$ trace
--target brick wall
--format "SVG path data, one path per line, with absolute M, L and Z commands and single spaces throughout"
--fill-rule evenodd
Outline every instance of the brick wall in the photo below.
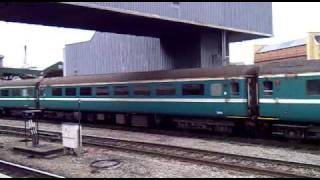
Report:
M 262 62 L 279 60 L 284 59 L 291 59 L 299 57 L 306 57 L 306 45 L 302 45 L 302 46 L 291 47 L 289 48 L 276 50 L 267 52 L 259 53 L 255 53 L 254 58 L 254 63 L 258 63 Z

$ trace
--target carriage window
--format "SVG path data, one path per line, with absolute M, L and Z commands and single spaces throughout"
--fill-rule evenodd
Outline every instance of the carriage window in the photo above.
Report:
M 62 89 L 60 88 L 53 88 L 52 91 L 52 96 L 62 96 Z
M 81 87 L 80 90 L 80 96 L 91 96 L 92 95 L 92 91 L 90 87 Z
M 109 88 L 107 87 L 97 87 L 96 90 L 96 95 L 99 96 L 104 96 L 109 95 Z
M 232 96 L 236 96 L 240 95 L 240 91 L 239 84 L 238 82 L 232 82 L 231 85 L 231 94 Z
M 223 89 L 223 85 L 221 84 L 211 84 L 211 88 L 210 93 L 211 91 L 211 96 L 221 96 Z
M 151 95 L 149 94 L 151 93 L 148 85 L 135 85 L 134 88 L 134 95 L 147 96 Z
M 185 84 L 184 86 L 183 84 L 182 91 L 183 95 L 204 95 L 204 84 Z
M 320 80 L 307 80 L 307 94 L 310 95 L 320 95 Z
M 29 88 L 27 89 L 22 89 L 22 96 L 24 97 L 33 96 L 33 89 Z
M 28 96 L 33 96 L 33 89 L 32 88 L 28 88 L 27 90 Z
M 114 95 L 124 96 L 128 96 L 129 95 L 129 91 L 128 86 L 115 86 L 114 89 Z
M 11 92 L 12 90 L 11 94 L 12 92 L 12 96 L 21 96 L 22 95 L 21 90 L 22 89 L 12 89 Z
M 264 81 L 263 84 L 263 94 L 266 95 L 272 95 L 273 93 L 273 82 L 271 81 Z
M 161 84 L 157 86 L 156 93 L 159 96 L 165 96 L 176 95 L 176 89 L 174 84 Z
M 1 95 L 2 96 L 9 96 L 9 90 L 2 90 L 0 91 Z
M 76 88 L 66 88 L 65 91 L 65 95 L 68 96 L 76 96 Z
M 45 88 L 41 87 L 39 90 L 39 96 L 43 97 L 44 95 L 45 97 Z

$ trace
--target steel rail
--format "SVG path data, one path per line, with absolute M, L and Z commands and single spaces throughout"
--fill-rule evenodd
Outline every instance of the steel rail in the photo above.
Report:
M 39 170 L 29 167 L 6 161 L 2 160 L 0 160 L 0 167 L 2 170 L 3 171 L 9 171 L 9 175 L 8 176 L 12 177 L 11 173 L 14 174 L 19 174 L 23 176 L 27 176 L 29 178 L 33 177 L 38 178 L 65 178 L 62 176 L 58 175 L 43 171 Z M 21 177 L 13 177 L 16 178 L 23 178 Z M 15 175 L 13 176 L 18 176 L 16 175 Z
M 262 174 L 271 176 L 309 178 L 314 178 L 315 176 L 293 172 L 283 171 L 273 168 L 265 168 L 257 167 L 254 163 L 262 163 L 270 165 L 285 166 L 291 168 L 301 168 L 311 170 L 318 170 L 320 173 L 320 166 L 318 165 L 309 164 L 279 160 L 247 156 L 206 150 L 191 148 L 176 146 L 153 143 L 110 138 L 83 135 L 83 144 L 90 145 L 138 153 L 147 154 L 185 161 L 195 163 L 213 166 L 241 171 L 245 171 L 257 174 Z M 61 140 L 61 133 L 57 132 L 47 131 L 40 130 L 40 138 L 44 138 L 57 140 Z M 15 131 L 20 133 L 16 135 L 22 135 L 23 128 L 6 126 L 0 126 L 6 130 L 0 130 L 0 133 L 6 131 L 13 135 Z M 239 162 L 250 162 L 245 164 L 230 162 L 224 162 L 220 159 L 233 159 Z M 215 157 L 212 159 L 203 157 L 208 156 Z M 45 136 L 41 135 L 45 132 Z M 48 136 L 50 133 L 52 137 Z M 192 156 L 196 155 L 196 157 Z

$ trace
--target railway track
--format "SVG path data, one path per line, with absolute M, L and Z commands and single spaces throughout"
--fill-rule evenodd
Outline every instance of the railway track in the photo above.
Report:
M 211 151 L 167 145 L 151 143 L 132 141 L 117 139 L 82 135 L 82 139 L 84 144 L 125 151 L 151 155 L 166 158 L 173 159 L 195 163 L 218 167 L 226 169 L 231 169 L 239 171 L 244 171 L 256 174 L 260 174 L 275 177 L 290 177 L 309 178 L 320 177 L 320 166 L 308 164 L 278 160 L 269 159 L 247 156 Z M 25 132 L 23 128 L 7 126 L 0 126 L 0 133 L 23 136 Z M 61 133 L 57 132 L 40 131 L 40 137 L 52 140 L 61 140 Z
M 14 178 L 64 178 L 64 177 L 46 172 L 38 170 L 28 167 L 13 163 L 1 160 L 0 161 L 0 173 L 8 176 Z
M 241 143 L 254 145 L 266 147 L 270 147 L 285 148 L 293 150 L 297 150 L 313 154 L 319 155 L 319 141 L 302 141 L 292 140 L 277 138 L 273 137 L 273 140 L 271 137 L 267 138 L 266 137 L 260 138 L 255 138 L 244 136 L 235 136 L 233 135 L 227 136 L 219 134 L 210 134 L 204 131 L 185 131 L 177 129 L 160 129 L 137 127 L 106 124 L 99 123 L 95 124 L 86 123 L 82 123 L 82 126 L 86 128 L 103 129 L 107 129 L 124 131 L 137 132 L 151 134 L 167 135 L 176 137 L 199 138 L 199 139 L 212 140 L 224 142 L 237 143 Z M 38 122 L 42 123 L 55 124 L 61 124 L 61 121 L 45 120 L 42 119 Z M 20 119 L 9 117 L 4 117 L 9 120 L 20 121 L 25 121 L 25 119 Z

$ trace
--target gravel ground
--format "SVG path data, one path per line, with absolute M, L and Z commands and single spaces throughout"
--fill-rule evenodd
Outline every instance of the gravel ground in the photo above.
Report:
M 117 138 L 122 139 L 156 143 L 173 145 L 185 147 L 189 147 L 207 150 L 209 150 L 230 153 L 250 156 L 266 158 L 282 160 L 290 161 L 320 165 L 320 156 L 314 153 L 307 153 L 301 150 L 295 150 L 283 148 L 271 147 L 262 146 L 243 143 L 237 143 L 223 142 L 216 140 L 208 140 L 193 138 L 178 137 L 166 136 L 168 135 L 149 134 L 137 132 L 124 131 L 118 130 L 102 129 L 83 127 L 83 134 L 88 135 L 104 137 Z M 57 131 L 61 132 L 61 125 L 55 125 L 46 123 L 42 123 L 39 125 L 40 129 L 47 130 Z M 9 125 L 23 126 L 25 124 L 21 121 L 7 120 L 0 120 L 0 124 Z M 320 148 L 319 153 L 320 155 Z
M 53 158 L 47 159 L 31 158 L 25 155 L 13 153 L 11 149 L 21 138 L 6 136 L 0 136 L 0 141 L 3 145 L 0 149 L 0 159 L 21 164 L 67 177 L 91 178 L 101 178 L 105 177 L 110 178 L 114 177 L 119 178 L 119 177 L 126 178 L 131 177 L 135 178 L 144 177 L 156 177 L 160 178 L 171 177 L 185 178 L 202 177 L 202 178 L 209 177 L 249 177 L 253 178 L 258 177 L 267 177 L 265 176 L 254 175 L 247 173 L 221 169 L 213 167 L 199 165 L 183 162 L 145 155 L 141 155 L 116 151 L 93 147 L 83 147 L 83 154 L 79 157 L 68 155 L 63 155 Z M 93 161 L 102 159 L 116 159 L 120 161 L 119 165 L 106 169 L 95 169 L 89 166 Z M 39 143 L 44 143 L 43 141 Z

